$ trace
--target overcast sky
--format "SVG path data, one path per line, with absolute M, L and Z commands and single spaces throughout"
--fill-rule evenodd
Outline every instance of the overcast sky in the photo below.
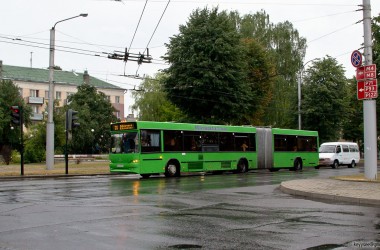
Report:
M 40 68 L 47 68 L 49 64 L 49 31 L 56 22 L 83 13 L 88 13 L 88 17 L 80 17 L 56 24 L 56 42 L 55 65 L 60 66 L 63 70 L 81 72 L 87 69 L 90 75 L 127 89 L 137 88 L 141 81 L 119 75 L 153 75 L 161 69 L 168 67 L 160 57 L 164 55 L 166 50 L 164 44 L 169 42 L 169 38 L 178 33 L 178 26 L 186 23 L 191 12 L 197 8 L 212 7 L 219 6 L 220 10 L 237 11 L 242 15 L 264 10 L 268 13 L 272 23 L 290 21 L 303 37 L 307 38 L 307 50 L 305 62 L 328 55 L 334 57 L 345 67 L 347 77 L 355 75 L 355 69 L 350 62 L 351 51 L 362 48 L 363 38 L 363 27 L 361 6 L 363 0 L 224 0 L 220 1 L 208 0 L 171 0 L 168 5 L 168 0 L 133 0 L 116 1 L 102 0 L 3 0 L 1 6 L 0 45 L 0 59 L 6 65 Z M 124 51 L 127 46 L 130 53 L 143 53 L 147 45 L 154 60 L 152 64 L 142 64 L 139 68 L 136 62 L 123 63 L 123 61 L 108 59 L 107 54 L 116 51 Z M 371 0 L 372 16 L 378 16 L 380 12 L 380 0 Z M 127 93 L 126 98 L 126 108 L 133 103 Z

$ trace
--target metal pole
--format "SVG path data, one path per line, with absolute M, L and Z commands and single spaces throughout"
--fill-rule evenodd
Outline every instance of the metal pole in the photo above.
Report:
M 301 130 L 301 87 L 302 75 L 303 69 L 302 67 L 300 74 L 299 73 L 298 84 L 298 129 Z
M 65 174 L 68 175 L 68 129 L 66 125 L 65 137 Z M 67 118 L 68 116 L 66 111 L 66 113 L 66 123 L 67 125 Z
M 55 27 L 58 23 L 79 17 L 87 17 L 89 14 L 81 14 L 76 16 L 61 20 L 57 22 L 53 26 L 50 31 L 50 44 L 49 67 L 49 91 L 48 114 L 48 118 L 46 132 L 46 170 L 50 170 L 54 168 L 54 123 L 53 119 L 54 105 L 54 61 L 55 39 Z
M 310 62 L 315 61 L 313 60 L 317 60 L 320 58 L 315 58 L 308 61 L 304 64 L 301 67 L 298 80 L 298 129 L 300 130 L 302 129 L 301 114 L 301 89 L 302 85 L 303 73 L 305 66 Z
M 54 101 L 54 59 L 55 37 L 55 29 L 53 26 L 50 31 L 50 51 L 49 56 L 50 54 L 49 61 L 49 90 L 48 113 L 48 118 L 46 132 L 46 169 L 49 170 L 53 169 L 54 165 L 54 123 L 53 119 Z
M 20 151 L 21 161 L 21 176 L 25 175 L 24 174 L 24 147 L 23 130 L 24 119 L 23 116 L 23 107 L 20 103 L 19 108 L 20 106 L 20 135 L 21 147 Z
M 364 156 L 365 178 L 372 180 L 377 180 L 377 144 L 376 115 L 376 99 L 372 99 L 370 100 L 364 100 L 363 103 L 364 125 Z M 371 9 L 370 0 L 363 0 L 363 13 L 364 43 L 364 47 L 365 65 L 369 65 L 372 64 L 372 43 L 371 20 Z

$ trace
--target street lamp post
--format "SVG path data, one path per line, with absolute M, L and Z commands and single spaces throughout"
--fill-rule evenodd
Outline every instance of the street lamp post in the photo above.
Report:
M 54 101 L 54 61 L 55 39 L 55 27 L 58 23 L 79 17 L 87 17 L 89 14 L 81 14 L 76 16 L 61 20 L 55 23 L 53 27 L 50 30 L 50 42 L 49 65 L 49 91 L 48 114 L 48 118 L 46 130 L 46 169 L 49 170 L 53 169 L 54 165 L 54 123 L 53 119 Z
M 302 66 L 300 69 L 298 80 L 298 129 L 300 130 L 302 129 L 301 116 L 301 90 L 303 74 L 304 69 L 306 65 L 310 62 L 315 61 L 313 60 L 317 60 L 320 58 L 315 58 L 313 59 L 308 61 L 304 64 Z

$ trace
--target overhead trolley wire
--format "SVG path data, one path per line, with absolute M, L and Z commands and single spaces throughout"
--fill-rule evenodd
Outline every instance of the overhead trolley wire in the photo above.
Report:
M 161 15 L 161 16 L 149 40 L 143 52 L 143 55 L 147 49 L 148 48 L 151 41 L 161 21 L 167 9 L 169 4 L 170 4 L 171 0 L 168 0 L 168 1 L 162 14 Z M 137 75 L 140 67 L 140 64 L 139 64 L 137 69 L 135 75 Z
M 138 29 L 143 15 L 145 11 L 146 5 L 147 7 L 148 0 L 146 0 L 144 6 L 144 7 L 141 14 L 137 25 L 133 36 L 129 47 L 128 46 L 128 51 L 127 49 L 126 53 L 129 53 L 131 47 L 133 42 Z M 125 74 L 126 65 L 127 61 L 125 61 L 124 66 L 124 76 Z

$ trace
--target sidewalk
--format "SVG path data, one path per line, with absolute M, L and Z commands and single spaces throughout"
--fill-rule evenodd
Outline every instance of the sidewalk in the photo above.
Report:
M 348 176 L 343 176 L 341 177 L 337 177 L 333 179 L 306 179 L 286 181 L 280 184 L 280 190 L 288 194 L 319 199 L 325 199 L 359 204 L 374 205 L 380 206 L 380 181 L 365 181 L 364 178 L 359 178 L 355 177 L 351 178 Z M 379 177 L 380 172 L 378 174 Z

